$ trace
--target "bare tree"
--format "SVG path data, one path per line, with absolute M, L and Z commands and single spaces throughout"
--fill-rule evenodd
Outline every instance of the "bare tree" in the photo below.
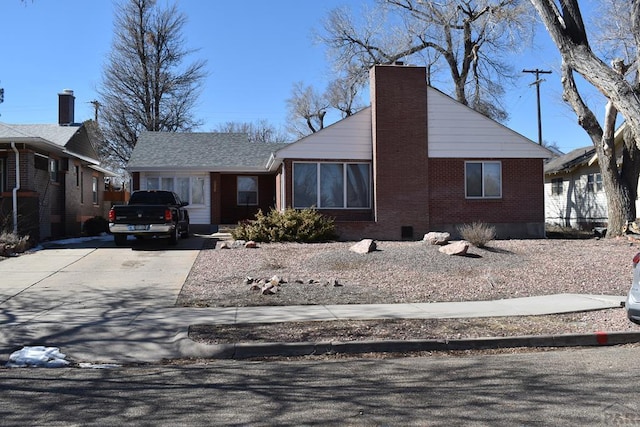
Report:
M 250 142 L 263 143 L 280 143 L 287 142 L 288 138 L 286 132 L 281 131 L 269 123 L 265 120 L 261 120 L 254 123 L 242 122 L 228 122 L 219 125 L 215 128 L 214 132 L 231 133 L 246 133 Z
M 197 61 L 184 65 L 185 59 L 194 52 L 185 48 L 182 32 L 187 17 L 176 9 L 175 5 L 160 10 L 155 0 L 124 0 L 117 9 L 114 24 L 114 41 L 103 72 L 102 84 L 99 90 L 100 100 L 100 121 L 107 143 L 106 151 L 121 163 L 127 162 L 141 131 L 189 131 L 201 124 L 193 117 L 192 110 L 197 101 L 205 74 L 205 61 Z
M 325 95 L 318 92 L 310 86 L 305 86 L 303 82 L 298 82 L 293 85 L 291 98 L 287 99 L 289 121 L 286 129 L 293 135 L 298 138 L 314 133 L 324 128 L 324 120 L 329 104 Z
M 531 0 L 561 55 L 563 63 L 562 69 L 563 97 L 573 108 L 580 124 L 590 137 L 596 149 L 608 204 L 608 227 L 607 236 L 614 237 L 622 234 L 627 221 L 636 220 L 635 204 L 640 158 L 638 144 L 640 140 L 640 86 L 637 69 L 640 41 L 640 0 L 610 1 L 607 14 L 600 15 L 600 19 L 609 23 L 616 22 L 622 26 L 625 21 L 631 26 L 622 30 L 617 45 L 610 31 L 605 33 L 603 46 L 607 47 L 603 56 L 611 59 L 610 66 L 592 50 L 585 23 L 577 0 Z M 601 126 L 596 116 L 583 100 L 574 78 L 575 71 L 603 94 L 607 101 Z M 615 125 L 618 112 L 624 117 L 627 129 L 621 149 L 622 153 L 617 153 L 614 141 Z M 621 57 L 615 58 L 614 53 L 622 53 Z M 622 167 L 617 161 L 622 158 Z M 624 37 L 629 33 L 633 37 Z
M 363 27 L 356 26 L 348 10 L 344 8 L 332 10 L 324 25 L 325 35 L 320 37 L 332 50 L 336 68 L 364 74 L 375 64 L 391 64 L 400 60 L 421 62 L 428 68 L 428 79 L 431 84 L 446 69 L 456 100 L 498 120 L 506 120 L 508 116 L 501 104 L 505 84 L 515 77 L 512 68 L 501 59 L 506 51 L 517 51 L 532 34 L 531 8 L 524 0 L 445 0 L 441 1 L 403 0 L 378 0 L 377 7 L 365 17 Z
M 347 73 L 344 77 L 339 77 L 331 82 L 326 90 L 325 97 L 329 106 L 341 112 L 342 118 L 350 116 L 360 110 L 362 106 L 359 102 L 359 92 L 365 84 L 363 75 L 353 74 Z

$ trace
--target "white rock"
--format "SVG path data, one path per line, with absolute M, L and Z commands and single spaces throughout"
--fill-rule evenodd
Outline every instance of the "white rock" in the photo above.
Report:
M 439 250 L 441 252 L 450 255 L 462 255 L 466 254 L 468 249 L 470 245 L 467 241 L 457 241 L 440 247 Z
M 364 239 L 350 247 L 350 251 L 352 251 L 361 254 L 365 254 L 373 251 L 376 250 L 376 244 L 374 240 L 370 239 Z

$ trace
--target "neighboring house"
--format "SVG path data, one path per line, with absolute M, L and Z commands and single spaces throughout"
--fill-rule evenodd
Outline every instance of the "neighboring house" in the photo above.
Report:
M 570 227 L 585 230 L 591 230 L 595 227 L 606 227 L 608 220 L 608 205 L 595 148 L 592 145 L 576 149 L 552 160 L 545 165 L 545 217 L 548 224 Z M 623 123 L 616 131 L 614 138 L 617 153 L 621 153 L 621 147 L 625 125 Z M 640 206 L 636 200 L 636 210 L 640 213 Z M 623 160 L 619 157 L 618 164 Z
M 595 149 L 592 145 L 576 149 L 552 160 L 545 167 L 545 215 L 547 224 L 590 230 L 596 227 L 605 227 L 607 222 L 607 202 L 599 166 L 596 160 L 594 163 Z
M 105 216 L 110 205 L 104 203 L 104 177 L 110 173 L 102 168 L 84 125 L 74 123 L 74 97 L 72 91 L 67 90 L 59 94 L 59 124 L 10 124 L 0 123 L 0 228 L 16 231 L 21 235 L 28 235 L 36 241 L 59 237 L 80 235 L 83 222 L 95 216 Z
M 341 238 L 351 240 L 365 237 L 392 240 L 421 238 L 428 231 L 448 231 L 458 236 L 457 227 L 465 223 L 482 222 L 494 225 L 500 238 L 544 237 L 544 162 L 553 153 L 517 133 L 461 104 L 426 84 L 426 69 L 422 67 L 390 65 L 373 67 L 370 74 L 371 106 L 295 143 L 275 146 L 248 142 L 246 137 L 235 134 L 174 134 L 146 133 L 142 135 L 127 167 L 133 178 L 133 189 L 186 187 L 188 177 L 190 197 L 204 193 L 196 206 L 189 207 L 192 223 L 205 225 L 230 224 L 250 218 L 258 208 L 276 209 L 313 207 L 334 218 Z M 179 141 L 192 141 L 183 147 Z M 151 147 L 154 141 L 160 141 L 160 145 Z

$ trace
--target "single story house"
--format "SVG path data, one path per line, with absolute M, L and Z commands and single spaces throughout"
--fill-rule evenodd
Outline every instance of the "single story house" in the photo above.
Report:
M 598 227 L 606 227 L 608 222 L 608 204 L 595 148 L 591 145 L 573 150 L 548 162 L 545 166 L 545 217 L 548 224 L 585 230 L 591 230 Z M 624 123 L 616 131 L 614 138 L 617 153 L 620 153 L 624 128 Z M 636 198 L 636 211 L 640 212 L 640 206 Z M 621 156 L 617 162 L 622 162 Z
M 606 227 L 607 219 L 607 202 L 599 166 L 597 162 L 591 161 L 595 154 L 595 149 L 592 145 L 575 149 L 566 154 L 551 160 L 545 167 L 545 217 L 548 224 L 579 229 L 591 230 L 595 227 Z
M 413 66 L 390 65 L 372 67 L 370 74 L 371 106 L 290 145 L 249 143 L 241 134 L 180 134 L 145 132 L 140 136 L 127 167 L 132 176 L 132 189 L 173 189 L 189 198 L 192 223 L 214 228 L 220 224 L 233 224 L 252 217 L 257 210 L 313 207 L 334 218 L 341 239 L 352 240 L 366 237 L 387 240 L 418 239 L 430 231 L 450 231 L 455 237 L 459 225 L 480 221 L 493 225 L 501 238 L 537 238 L 545 236 L 544 187 L 544 161 L 553 156 L 549 150 L 473 110 L 426 84 L 426 68 Z
M 89 134 L 84 124 L 74 123 L 74 106 L 75 98 L 72 91 L 66 90 L 59 94 L 59 124 L 0 124 L 0 231 L 14 231 L 21 235 L 28 235 L 35 241 L 68 236 L 80 236 L 83 222 L 95 216 L 105 216 L 110 204 L 104 202 L 105 177 L 112 174 L 101 167 Z

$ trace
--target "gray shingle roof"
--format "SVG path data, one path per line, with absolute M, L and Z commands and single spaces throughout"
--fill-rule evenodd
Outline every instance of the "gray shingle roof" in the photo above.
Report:
M 0 140 L 43 140 L 63 148 L 69 142 L 75 133 L 79 130 L 80 126 L 61 126 L 57 124 L 12 124 L 0 123 Z
M 250 142 L 246 133 L 183 133 L 161 132 L 142 132 L 127 165 L 128 171 L 182 169 L 205 171 L 232 171 L 239 172 L 265 169 L 271 154 L 287 144 L 274 144 Z
M 555 173 L 563 171 L 569 171 L 578 166 L 586 164 L 592 158 L 595 153 L 595 148 L 591 146 L 584 147 L 575 149 L 564 155 L 554 158 L 545 165 L 544 170 L 545 174 Z

